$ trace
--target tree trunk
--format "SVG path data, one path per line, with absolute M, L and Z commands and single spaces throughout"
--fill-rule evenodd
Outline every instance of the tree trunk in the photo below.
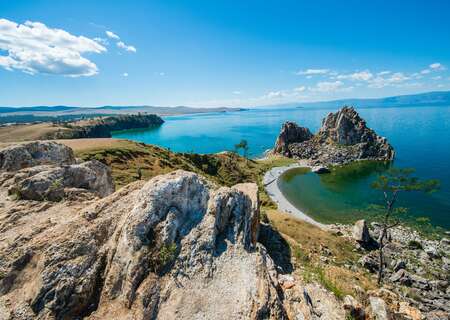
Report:
M 383 227 L 379 240 L 379 262 L 378 277 L 377 282 L 379 286 L 382 282 L 383 277 L 384 259 L 383 251 L 384 245 L 384 238 L 386 234 L 386 227 Z

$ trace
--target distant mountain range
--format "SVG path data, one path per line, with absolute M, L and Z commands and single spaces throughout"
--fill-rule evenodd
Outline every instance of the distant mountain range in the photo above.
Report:
M 144 113 L 149 113 L 161 115 L 188 114 L 193 113 L 219 112 L 236 111 L 241 111 L 246 109 L 240 108 L 228 108 L 224 107 L 218 108 L 199 108 L 183 106 L 168 107 L 148 106 L 112 106 L 90 107 L 53 106 L 33 106 L 31 107 L 0 107 L 0 114 L 5 115 L 27 115 L 50 116 L 64 116 L 81 114 L 86 115 L 94 114 L 98 115 L 105 114 L 114 114 L 137 113 L 139 112 Z
M 349 105 L 357 107 L 401 107 L 424 106 L 450 106 L 450 91 L 440 91 L 436 92 L 431 92 L 409 95 L 405 95 L 371 99 L 344 99 L 329 101 L 306 103 L 299 103 L 295 106 L 304 107 L 328 107 L 332 108 L 336 107 L 340 107 L 344 105 Z
M 248 110 L 244 108 L 202 108 L 182 106 L 170 107 L 146 106 L 112 106 L 90 107 L 56 106 L 34 106 L 32 107 L 0 107 L 0 118 L 7 116 L 22 117 L 28 117 L 32 116 L 36 118 L 53 117 L 71 118 L 82 115 L 91 116 L 137 113 L 148 113 L 160 115 L 171 115 L 216 112 L 241 111 Z M 358 107 L 395 107 L 418 106 L 450 106 L 450 91 L 441 91 L 439 92 L 430 92 L 411 95 L 404 95 L 373 99 L 345 99 L 329 101 L 302 103 L 292 103 L 279 105 L 265 106 L 270 108 L 281 107 L 310 107 L 333 108 L 340 107 L 344 105 L 350 105 Z M 33 119 L 37 121 L 42 119 Z

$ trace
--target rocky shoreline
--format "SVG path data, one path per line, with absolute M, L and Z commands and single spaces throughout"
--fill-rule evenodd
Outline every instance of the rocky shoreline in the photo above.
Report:
M 445 237 L 440 240 L 430 240 L 420 235 L 417 231 L 405 226 L 398 226 L 389 230 L 389 244 L 384 248 L 385 256 L 385 265 L 384 288 L 390 291 L 397 301 L 406 301 L 420 312 L 424 319 L 447 319 L 450 314 L 450 288 L 449 284 L 450 266 L 450 239 Z M 363 219 L 352 225 L 329 225 L 330 230 L 340 236 L 354 241 L 356 251 L 362 255 L 359 265 L 374 276 L 378 269 L 377 239 L 380 232 L 380 225 L 372 223 L 369 227 Z M 349 265 L 348 269 L 357 268 Z

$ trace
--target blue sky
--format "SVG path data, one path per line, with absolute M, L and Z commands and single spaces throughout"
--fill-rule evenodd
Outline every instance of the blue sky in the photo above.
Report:
M 57 105 L 95 106 L 106 105 L 132 105 L 251 106 L 301 101 L 315 101 L 351 97 L 376 97 L 439 90 L 450 90 L 450 2 L 446 1 L 257 1 L 195 1 L 116 1 L 0 0 L 0 106 Z

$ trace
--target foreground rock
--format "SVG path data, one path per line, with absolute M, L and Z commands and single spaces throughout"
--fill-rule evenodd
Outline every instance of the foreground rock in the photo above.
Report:
M 309 160 L 312 165 L 330 165 L 343 164 L 357 160 L 392 160 L 394 157 L 394 151 L 392 147 L 385 138 L 379 136 L 371 129 L 367 127 L 365 122 L 352 107 L 344 107 L 336 113 L 331 113 L 323 120 L 322 126 L 316 135 L 306 134 L 302 134 L 305 132 L 310 133 L 308 129 L 299 127 L 295 123 L 289 122 L 285 123 L 282 128 L 273 151 L 280 154 L 290 157 Z
M 75 158 L 72 149 L 64 145 L 53 142 L 45 142 L 37 141 L 22 144 L 14 145 L 0 150 L 0 171 L 16 171 L 24 168 L 33 167 L 39 165 L 69 165 L 75 163 Z
M 59 201 L 71 195 L 91 193 L 95 196 L 104 197 L 114 192 L 114 185 L 109 167 L 96 160 L 82 163 L 76 163 L 73 151 L 66 146 L 53 142 L 34 142 L 13 146 L 0 150 L 0 161 L 1 165 L 0 176 L 0 185 L 8 190 L 9 194 L 14 196 L 18 199 L 42 201 L 40 200 Z
M 259 223 L 259 210 L 256 184 L 244 184 L 229 188 L 214 189 L 196 174 L 181 171 L 150 179 L 147 183 L 137 182 L 101 200 L 89 199 L 83 202 L 65 202 L 53 203 L 21 200 L 17 202 L 6 196 L 6 190 L 1 189 L 3 199 L 0 208 L 1 235 L 0 258 L 0 319 L 64 318 L 121 319 L 151 318 L 168 319 L 243 319 L 260 318 L 283 319 L 285 314 L 274 264 L 263 246 L 257 243 Z

